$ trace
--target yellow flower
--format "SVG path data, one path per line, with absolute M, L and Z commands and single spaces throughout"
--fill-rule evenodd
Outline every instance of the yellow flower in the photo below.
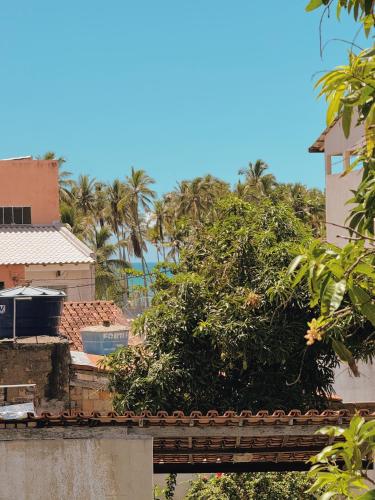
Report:
M 255 308 L 259 307 L 261 300 L 261 296 L 256 293 L 250 290 L 245 300 L 245 304 L 250 307 L 255 309 Z
M 320 341 L 322 338 L 322 333 L 319 328 L 317 320 L 314 317 L 311 322 L 308 323 L 309 329 L 308 329 L 306 334 L 304 337 L 307 341 L 307 345 L 313 345 L 316 341 Z

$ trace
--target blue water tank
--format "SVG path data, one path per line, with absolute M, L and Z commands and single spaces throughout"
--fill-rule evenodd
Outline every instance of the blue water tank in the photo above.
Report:
M 102 325 L 86 327 L 80 331 L 83 344 L 83 351 L 89 354 L 106 355 L 112 353 L 120 346 L 127 346 L 129 333 L 128 327 L 118 324 L 110 324 L 106 322 Z
M 14 306 L 16 302 L 16 337 L 41 336 L 39 335 L 55 336 L 59 336 L 59 328 L 65 294 L 63 291 L 36 287 L 14 287 L 16 288 L 5 289 L 0 291 L 0 338 L 13 338 Z

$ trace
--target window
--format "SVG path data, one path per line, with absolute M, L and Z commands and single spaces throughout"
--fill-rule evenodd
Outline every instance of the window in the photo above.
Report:
M 0 207 L 0 225 L 13 224 L 31 224 L 31 207 Z
M 0 290 L 3 290 L 5 287 L 5 282 L 1 281 L 0 282 Z

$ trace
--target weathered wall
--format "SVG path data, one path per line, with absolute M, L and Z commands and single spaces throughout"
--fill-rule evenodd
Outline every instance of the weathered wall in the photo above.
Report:
M 67 301 L 91 301 L 95 299 L 95 277 L 93 264 L 68 264 L 58 265 L 34 265 L 26 266 L 25 275 L 26 281 L 30 282 L 32 286 L 47 286 L 51 288 L 63 289 L 67 295 Z
M 90 413 L 96 411 L 103 413 L 107 413 L 113 410 L 112 400 L 112 396 L 108 388 L 108 378 L 105 373 L 103 373 L 97 370 L 91 370 L 77 369 L 73 364 L 71 374 L 70 389 L 71 409 L 80 410 L 86 413 Z
M 0 385 L 29 384 L 36 384 L 35 393 L 35 403 L 37 408 L 54 411 L 68 408 L 69 400 L 69 377 L 70 355 L 68 341 L 57 337 L 40 337 L 36 338 L 18 339 L 16 343 L 9 341 L 0 341 Z
M 54 160 L 43 160 L 23 159 L 21 160 L 4 160 L 0 161 L 0 206 L 31 206 L 31 218 L 32 224 L 51 224 L 60 220 L 58 186 L 58 163 Z
M 152 500 L 152 473 L 153 469 L 152 458 L 153 454 L 151 437 L 86 438 L 14 440 L 4 441 L 0 433 L 0 500 L 68 500 Z
M 11 288 L 21 283 L 24 283 L 25 277 L 25 265 L 18 265 L 14 264 L 12 265 L 0 265 L 0 282 L 4 282 L 4 288 Z

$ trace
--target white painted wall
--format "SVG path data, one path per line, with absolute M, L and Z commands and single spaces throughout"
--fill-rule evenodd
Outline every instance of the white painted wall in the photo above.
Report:
M 345 229 L 341 229 L 330 224 L 331 223 L 337 224 L 342 226 L 347 224 L 346 220 L 353 206 L 352 204 L 348 205 L 346 203 L 353 195 L 351 191 L 357 189 L 362 177 L 362 170 L 355 170 L 343 176 L 342 174 L 332 174 L 326 176 L 326 218 L 327 224 L 326 228 L 327 234 L 327 241 L 341 247 L 349 241 L 342 238 L 338 238 L 337 235 L 348 237 L 349 235 Z
M 152 438 L 136 436 L 119 439 L 41 439 L 0 441 L 0 500 L 151 500 L 153 495 L 152 473 L 153 469 L 152 458 Z
M 31 281 L 32 286 L 39 286 L 62 289 L 66 292 L 68 301 L 90 301 L 95 300 L 95 281 L 94 266 L 91 264 L 63 264 L 61 265 L 58 264 L 54 265 L 34 265 L 26 266 L 25 273 L 25 279 Z
M 339 366 L 335 371 L 334 391 L 343 399 L 343 403 L 371 403 L 375 402 L 375 364 L 359 362 L 358 367 L 360 373 L 360 377 L 354 377 L 350 372 L 348 368 L 345 364 Z

